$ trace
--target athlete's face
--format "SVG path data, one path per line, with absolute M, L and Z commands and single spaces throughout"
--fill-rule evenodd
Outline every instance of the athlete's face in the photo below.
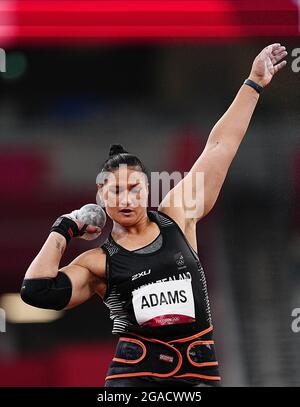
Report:
M 106 210 L 108 216 L 116 222 L 124 226 L 128 226 L 133 225 L 145 214 L 148 202 L 148 183 L 146 175 L 140 171 L 138 171 L 134 168 L 125 166 L 121 166 L 118 170 L 108 173 L 104 184 L 100 187 L 101 191 L 101 198 Z

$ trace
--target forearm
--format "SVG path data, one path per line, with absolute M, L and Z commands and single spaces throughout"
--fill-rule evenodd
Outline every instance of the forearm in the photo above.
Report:
M 66 247 L 66 239 L 60 234 L 56 232 L 51 232 L 48 237 L 46 241 L 40 251 L 30 265 L 27 271 L 26 270 L 25 278 L 53 278 L 57 276 L 59 265 L 64 252 Z
M 209 136 L 207 143 L 208 148 L 214 147 L 222 144 L 227 149 L 234 155 L 245 135 L 260 95 L 253 88 L 243 84 L 239 90 L 233 102 L 224 114 L 214 126 Z

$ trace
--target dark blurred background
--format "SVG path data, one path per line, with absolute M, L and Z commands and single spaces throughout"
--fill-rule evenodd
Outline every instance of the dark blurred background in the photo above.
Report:
M 299 47 L 298 1 L 197 1 L 191 2 L 151 1 L 61 1 L 2 1 L 0 5 L 0 47 L 6 50 L 6 72 L 0 73 L 0 160 L 1 212 L 0 255 L 1 259 L 0 306 L 6 313 L 6 332 L 0 333 L 0 386 L 101 386 L 114 348 L 108 311 L 99 298 L 94 298 L 74 309 L 61 313 L 40 314 L 36 322 L 30 322 L 30 310 L 22 308 L 17 295 L 26 270 L 48 236 L 49 228 L 57 217 L 96 200 L 96 177 L 112 143 L 119 143 L 142 159 L 151 171 L 187 171 L 201 152 L 212 127 L 230 105 L 243 81 L 249 74 L 253 60 L 264 46 L 279 41 L 289 50 L 288 64 L 263 92 L 245 138 L 233 163 L 215 208 L 198 226 L 198 250 L 207 276 L 221 372 L 225 385 L 248 386 L 300 386 L 300 335 L 291 331 L 292 310 L 300 306 L 300 217 L 299 208 L 300 186 L 300 74 L 292 71 L 292 50 Z M 82 252 L 100 244 L 108 232 L 107 228 L 103 237 L 91 242 L 73 240 L 60 263 L 65 265 Z

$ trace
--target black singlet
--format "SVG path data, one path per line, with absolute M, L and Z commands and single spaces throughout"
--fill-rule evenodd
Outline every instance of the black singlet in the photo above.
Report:
M 108 238 L 102 246 L 107 255 L 106 266 L 107 290 L 103 301 L 110 310 L 110 317 L 113 322 L 112 334 L 136 333 L 142 335 L 167 341 L 196 334 L 212 326 L 212 322 L 205 275 L 197 254 L 191 247 L 179 226 L 167 215 L 159 211 L 148 211 L 149 219 L 159 226 L 162 238 L 162 245 L 157 251 L 143 254 L 127 250 L 116 243 L 110 234 Z

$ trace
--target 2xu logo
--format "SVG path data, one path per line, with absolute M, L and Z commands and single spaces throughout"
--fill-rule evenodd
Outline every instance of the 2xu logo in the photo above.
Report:
M 6 53 L 4 49 L 0 48 L 0 72 L 6 72 Z
M 151 273 L 151 269 L 147 269 L 149 270 L 145 270 L 136 274 L 132 276 L 132 281 L 133 281 L 139 278 L 147 275 Z
M 6 332 L 6 315 L 4 309 L 0 308 L 0 334 L 2 331 L 2 333 Z

